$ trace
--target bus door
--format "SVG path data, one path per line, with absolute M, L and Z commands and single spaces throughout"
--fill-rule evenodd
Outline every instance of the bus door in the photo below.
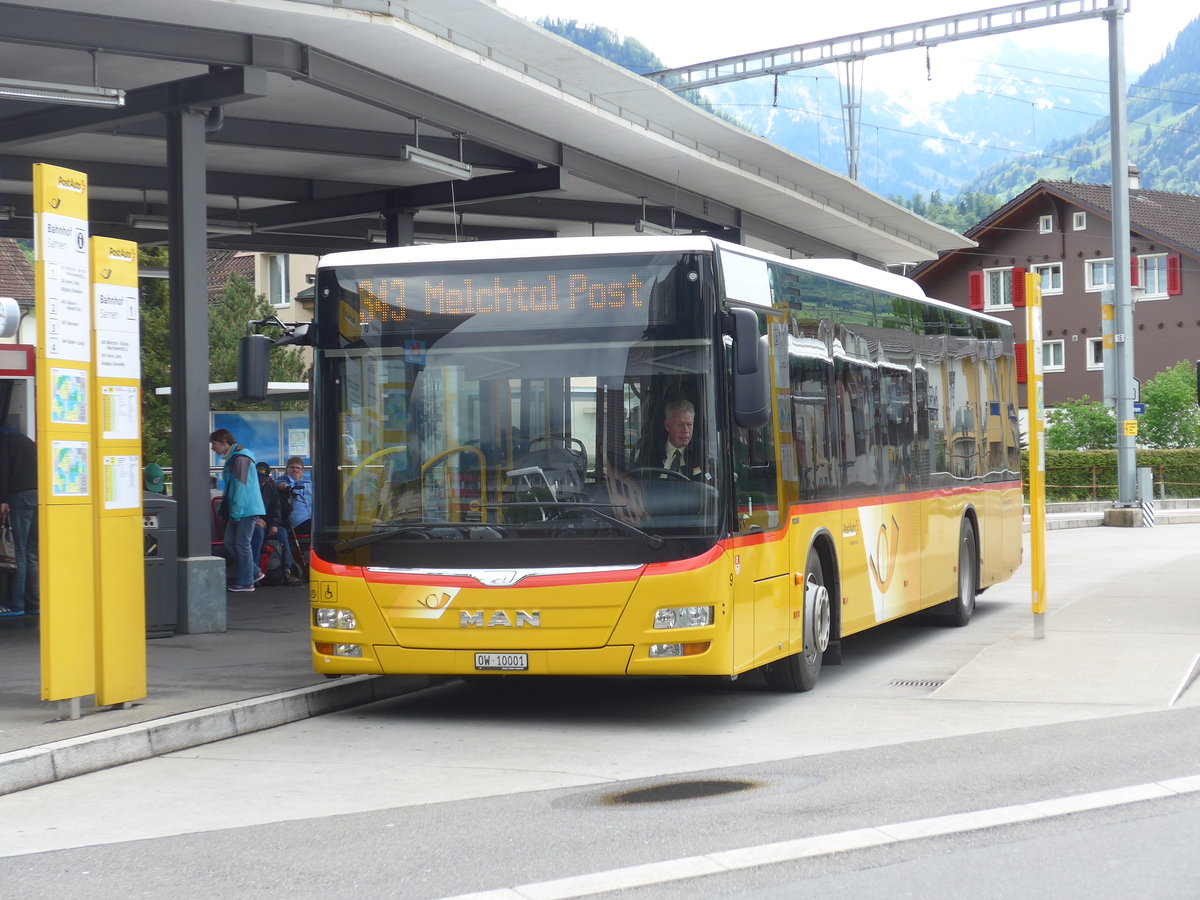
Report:
M 775 658 L 791 643 L 790 629 L 791 583 L 786 535 L 786 512 L 780 496 L 780 429 L 790 428 L 790 407 L 783 414 L 777 401 L 770 423 L 756 429 L 732 428 L 733 489 L 734 503 L 734 670 L 743 671 Z M 770 319 L 769 323 L 772 347 L 772 397 L 787 400 L 790 394 L 787 380 L 786 331 L 783 323 Z M 783 379 L 778 376 L 782 365 Z

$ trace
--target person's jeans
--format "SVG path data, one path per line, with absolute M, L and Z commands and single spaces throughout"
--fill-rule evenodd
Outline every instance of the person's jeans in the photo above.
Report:
M 228 520 L 225 531 L 224 544 L 234 564 L 234 583 L 243 586 L 253 586 L 257 567 L 253 554 L 254 531 L 261 531 L 256 526 L 257 517 L 250 516 L 239 520 Z
M 14 609 L 32 612 L 40 609 L 40 594 L 38 548 L 37 494 L 35 490 L 15 492 L 9 500 L 10 515 L 13 531 L 16 566 L 10 582 L 9 606 Z

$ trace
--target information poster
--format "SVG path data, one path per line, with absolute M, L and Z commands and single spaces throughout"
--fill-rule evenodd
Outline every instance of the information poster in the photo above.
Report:
M 305 428 L 291 428 L 287 430 L 287 452 L 288 456 L 296 456 L 305 457 L 309 456 L 309 429 Z
M 140 457 L 136 455 L 104 455 L 102 462 L 104 485 L 104 509 L 141 509 L 141 486 Z
M 128 385 L 103 385 L 101 391 L 103 426 L 102 437 L 106 440 L 138 440 L 140 435 L 140 414 L 139 410 L 140 392 L 136 386 Z
M 40 308 L 45 310 L 45 354 L 48 359 L 87 362 L 91 360 L 91 323 L 89 295 L 89 242 L 87 217 L 73 214 L 77 205 L 61 201 L 74 199 L 81 202 L 86 211 L 87 181 L 82 174 L 59 168 L 52 176 L 55 180 L 53 188 L 60 196 L 58 206 L 37 213 L 35 225 L 37 232 L 36 244 L 39 261 L 43 263 L 44 282 Z
M 140 379 L 139 299 L 137 285 L 120 283 L 124 280 L 112 277 L 120 269 L 132 269 L 136 274 L 136 245 L 126 242 L 97 240 L 97 250 L 104 255 L 98 261 L 100 272 L 93 286 L 96 354 L 96 377 L 103 378 Z

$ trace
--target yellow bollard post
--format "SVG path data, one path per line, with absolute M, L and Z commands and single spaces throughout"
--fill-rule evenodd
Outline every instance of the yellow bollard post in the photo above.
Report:
M 1029 475 L 1032 611 L 1034 618 L 1034 635 L 1037 640 L 1045 638 L 1045 472 L 1043 367 L 1041 334 L 1042 330 L 1042 314 L 1040 277 L 1034 274 L 1025 274 L 1025 289 L 1027 332 L 1026 348 L 1028 433 L 1029 441 Z

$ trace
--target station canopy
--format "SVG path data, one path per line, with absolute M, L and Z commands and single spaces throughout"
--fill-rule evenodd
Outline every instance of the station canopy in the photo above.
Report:
M 705 233 L 785 255 L 854 258 L 877 265 L 921 261 L 973 243 L 812 162 L 806 161 L 484 0 L 20 0 L 0 3 L 0 236 L 29 238 L 32 228 L 31 166 L 42 161 L 87 172 L 92 234 L 162 244 L 171 188 L 165 116 L 183 109 L 205 111 L 205 165 L 209 248 L 315 254 L 394 243 L 596 234 L 630 234 L 639 222 L 684 233 Z M 29 99 L 30 82 L 123 90 L 124 106 L 76 105 L 108 102 L 102 97 L 76 98 L 76 104 Z

